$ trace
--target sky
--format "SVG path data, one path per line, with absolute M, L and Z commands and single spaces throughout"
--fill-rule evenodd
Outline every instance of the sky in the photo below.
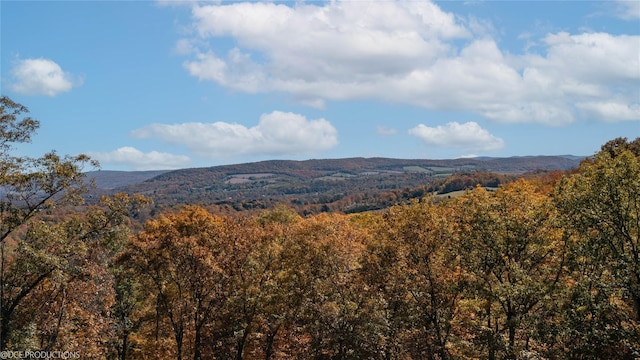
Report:
M 359 157 L 381 157 L 411 159 L 448 159 L 473 156 L 594 155 L 606 141 L 619 137 L 640 138 L 640 1 L 390 1 L 383 0 L 315 1 L 22 1 L 2 0 L 0 4 L 0 93 L 27 107 L 41 125 L 31 142 L 13 149 L 19 155 L 36 157 L 53 150 L 62 155 L 86 154 L 99 161 L 104 170 L 151 170 L 202 167 L 277 159 L 296 160 Z

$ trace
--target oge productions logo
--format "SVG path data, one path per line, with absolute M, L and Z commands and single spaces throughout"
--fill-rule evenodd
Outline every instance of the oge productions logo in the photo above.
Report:
M 66 359 L 79 359 L 81 354 L 77 351 L 0 351 L 0 359 Z

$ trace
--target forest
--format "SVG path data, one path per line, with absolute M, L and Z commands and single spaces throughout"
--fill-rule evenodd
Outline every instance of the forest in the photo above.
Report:
M 451 192 L 469 189 L 479 184 L 485 187 L 494 187 L 518 178 L 539 177 L 542 173 L 576 168 L 583 157 L 559 156 L 528 156 L 501 158 L 470 158 L 441 160 L 370 158 L 318 159 L 301 161 L 275 160 L 229 165 L 182 169 L 160 172 L 129 172 L 89 171 L 86 179 L 94 181 L 96 186 L 92 191 L 93 199 L 119 192 L 142 194 L 154 201 L 144 212 L 152 216 L 170 210 L 177 210 L 175 205 L 182 204 L 199 205 L 216 214 L 229 215 L 241 212 L 256 212 L 272 208 L 277 205 L 285 205 L 305 216 L 328 212 L 356 213 L 366 211 L 379 210 L 433 193 L 440 195 Z
M 489 191 L 478 185 L 460 196 L 437 200 L 432 194 L 379 210 L 351 214 L 332 212 L 304 215 L 285 205 L 250 213 L 216 214 L 201 206 L 186 204 L 148 219 L 140 217 L 151 200 L 134 192 L 103 196 L 99 203 L 83 203 L 90 184 L 83 180 L 86 168 L 97 166 L 88 156 L 62 156 L 53 151 L 35 159 L 12 155 L 16 144 L 28 142 L 39 125 L 24 106 L 6 97 L 0 98 L 0 355 L 7 357 L 16 352 L 35 352 L 86 359 L 617 359 L 640 359 L 640 139 L 613 138 L 575 169 L 511 181 Z

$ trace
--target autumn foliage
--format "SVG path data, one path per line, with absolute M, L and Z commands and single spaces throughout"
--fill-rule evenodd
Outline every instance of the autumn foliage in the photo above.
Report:
M 17 123 L 8 116 L 2 118 L 3 131 L 12 135 L 0 143 L 3 152 L 0 256 L 0 350 L 77 352 L 87 359 L 599 359 L 634 359 L 640 357 L 640 246 L 638 239 L 640 204 L 640 140 L 613 139 L 575 171 L 542 179 L 517 180 L 490 192 L 479 186 L 456 198 L 441 202 L 429 197 L 379 211 L 352 215 L 329 213 L 304 217 L 283 205 L 254 215 L 232 216 L 213 214 L 201 207 L 185 205 L 180 210 L 163 213 L 140 225 L 135 218 L 148 201 L 140 196 L 119 194 L 91 207 L 78 207 L 75 189 L 85 158 L 61 158 L 51 154 L 35 162 L 42 167 L 20 167 L 25 161 L 8 156 L 9 142 L 26 141 L 34 122 Z M 3 112 L 24 110 L 3 97 Z
M 144 324 L 129 336 L 128 358 L 259 359 L 413 359 L 636 358 L 639 351 L 640 328 L 638 310 L 638 226 L 639 154 L 633 151 L 637 142 L 620 144 L 613 155 L 604 150 L 584 163 L 577 172 L 556 178 L 554 187 L 547 181 L 518 180 L 491 192 L 479 187 L 454 200 L 436 202 L 432 197 L 378 212 L 354 215 L 326 214 L 304 218 L 284 206 L 255 216 L 237 217 L 213 215 L 201 208 L 190 206 L 147 222 L 144 230 L 133 237 L 118 258 L 120 263 L 131 270 L 143 290 L 133 322 Z

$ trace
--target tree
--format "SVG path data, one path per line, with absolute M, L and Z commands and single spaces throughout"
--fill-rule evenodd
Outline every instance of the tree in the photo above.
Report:
M 98 166 L 97 162 L 91 160 L 86 155 L 82 155 L 61 157 L 53 151 L 40 158 L 16 157 L 10 154 L 14 143 L 23 143 L 31 141 L 31 136 L 39 126 L 39 122 L 27 116 L 28 109 L 20 104 L 15 103 L 6 97 L 1 97 L 0 103 L 0 214 L 2 222 L 0 224 L 0 242 L 4 242 L 17 228 L 26 223 L 39 211 L 49 207 L 54 207 L 56 202 L 60 203 L 81 201 L 80 197 L 87 189 L 87 183 L 82 172 L 84 165 Z
M 547 194 L 538 192 L 528 181 L 520 180 L 499 188 L 493 195 L 479 187 L 463 196 L 457 205 L 459 214 L 457 218 L 459 252 L 464 270 L 468 274 L 471 292 L 466 296 L 469 308 L 473 311 L 475 320 L 471 324 L 476 344 L 485 351 L 481 357 L 515 359 L 522 352 L 538 352 L 534 338 L 538 320 L 545 321 L 536 316 L 557 295 L 564 270 L 565 256 L 564 240 L 557 225 L 558 216 L 550 204 Z
M 40 123 L 28 117 L 28 109 L 3 96 L 0 100 L 0 349 L 39 350 L 51 350 L 63 344 L 82 352 L 83 356 L 95 358 L 107 350 L 105 345 L 112 336 L 110 309 L 114 300 L 112 259 L 124 244 L 129 233 L 129 217 L 136 214 L 148 201 L 142 197 L 119 194 L 112 197 L 103 197 L 98 205 L 87 207 L 83 205 L 83 196 L 91 185 L 85 178 L 83 170 L 86 165 L 97 167 L 98 163 L 83 155 L 60 157 L 54 150 L 38 158 L 12 156 L 15 144 L 28 142 Z
M 188 206 L 177 213 L 164 215 L 146 223 L 143 231 L 132 240 L 127 251 L 122 256 L 119 261 L 129 263 L 139 275 L 149 300 L 155 303 L 156 321 L 166 322 L 173 336 L 175 350 L 159 348 L 156 356 L 162 356 L 162 351 L 170 351 L 167 355 L 180 359 L 191 356 L 195 360 L 203 358 L 203 338 L 212 334 L 206 334 L 207 327 L 214 322 L 213 316 L 224 316 L 224 309 L 229 294 L 233 293 L 233 282 L 230 275 L 231 264 L 237 260 L 234 251 L 237 245 L 234 240 L 235 232 L 229 230 L 228 219 L 212 215 L 202 208 L 194 206 Z M 156 339 L 163 337 L 161 324 L 156 324 Z M 223 326 L 209 331 L 215 333 L 228 327 Z M 221 340 L 217 338 L 210 342 Z
M 39 158 L 17 157 L 11 155 L 14 144 L 31 141 L 31 136 L 39 126 L 39 122 L 28 117 L 28 109 L 3 96 L 0 100 L 0 350 L 5 349 L 13 331 L 12 325 L 16 309 L 36 287 L 53 274 L 54 267 L 46 266 L 47 262 L 37 263 L 43 260 L 36 254 L 27 254 L 32 248 L 28 243 L 38 238 L 36 228 L 24 231 L 24 227 L 41 211 L 54 208 L 56 204 L 77 203 L 81 201 L 80 195 L 86 190 L 87 184 L 83 178 L 83 166 L 87 164 L 98 166 L 85 155 L 60 157 L 53 151 Z M 26 271 L 24 280 L 18 285 L 11 280 L 15 269 L 20 269 Z M 16 248 L 25 256 L 23 260 L 30 259 L 35 263 L 14 262 L 13 253 Z
M 5 317 L 14 336 L 7 337 L 12 348 L 53 350 L 64 344 L 75 344 L 75 349 L 87 357 L 99 356 L 107 350 L 105 345 L 112 336 L 110 308 L 114 300 L 112 265 L 112 259 L 129 234 L 128 217 L 146 202 L 146 198 L 117 194 L 112 197 L 102 197 L 100 204 L 85 208 L 82 213 L 42 214 L 29 225 L 26 235 L 12 250 L 4 271 L 5 297 L 4 302 L 12 312 Z M 24 291 L 32 285 L 36 285 L 28 292 Z
M 234 306 L 242 316 L 240 323 L 244 325 L 241 330 L 246 343 L 252 331 L 257 344 L 253 346 L 250 358 L 262 358 L 267 360 L 295 350 L 295 343 L 280 344 L 279 335 L 286 332 L 292 341 L 296 337 L 295 318 L 301 311 L 301 307 L 307 293 L 308 285 L 305 278 L 298 276 L 303 268 L 298 267 L 299 253 L 291 253 L 291 244 L 295 239 L 293 235 L 302 218 L 285 206 L 277 206 L 274 210 L 266 211 L 249 219 L 244 219 L 242 227 L 247 235 L 252 240 L 239 270 L 237 295 L 234 300 Z
M 459 320 L 459 307 L 466 281 L 460 269 L 460 260 L 452 244 L 453 233 L 451 209 L 445 204 L 436 205 L 431 197 L 407 205 L 394 207 L 383 213 L 384 222 L 382 226 L 380 242 L 370 244 L 372 253 L 377 254 L 372 263 L 366 266 L 370 286 L 379 289 L 385 299 L 388 327 L 386 336 L 389 340 L 385 352 L 388 356 L 433 359 L 451 359 L 451 343 L 457 343 L 454 338 L 457 330 L 455 325 Z
M 561 340 L 568 350 L 582 357 L 593 358 L 603 354 L 619 357 L 633 358 L 640 354 L 640 274 L 640 244 L 638 240 L 640 221 L 640 137 L 630 142 L 622 137 L 606 143 L 596 155 L 582 162 L 577 172 L 563 178 L 556 188 L 554 195 L 555 204 L 564 217 L 564 227 L 571 240 L 572 258 L 571 266 L 574 282 L 566 295 L 570 300 L 563 310 L 567 326 L 563 330 Z
M 380 358 L 381 331 L 377 330 L 383 321 L 382 310 L 378 308 L 375 298 L 371 298 L 366 285 L 362 280 L 361 265 L 360 261 L 367 235 L 346 216 L 337 214 L 320 214 L 301 223 L 287 249 L 296 257 L 291 269 L 308 291 L 303 303 L 300 326 L 308 339 L 308 358 L 319 359 L 357 359 L 362 358 L 373 359 Z
M 28 110 L 25 106 L 14 102 L 6 96 L 0 97 L 0 151 L 4 157 L 12 147 L 11 143 L 18 143 L 29 142 L 33 133 L 39 126 L 39 122 L 27 116 Z

